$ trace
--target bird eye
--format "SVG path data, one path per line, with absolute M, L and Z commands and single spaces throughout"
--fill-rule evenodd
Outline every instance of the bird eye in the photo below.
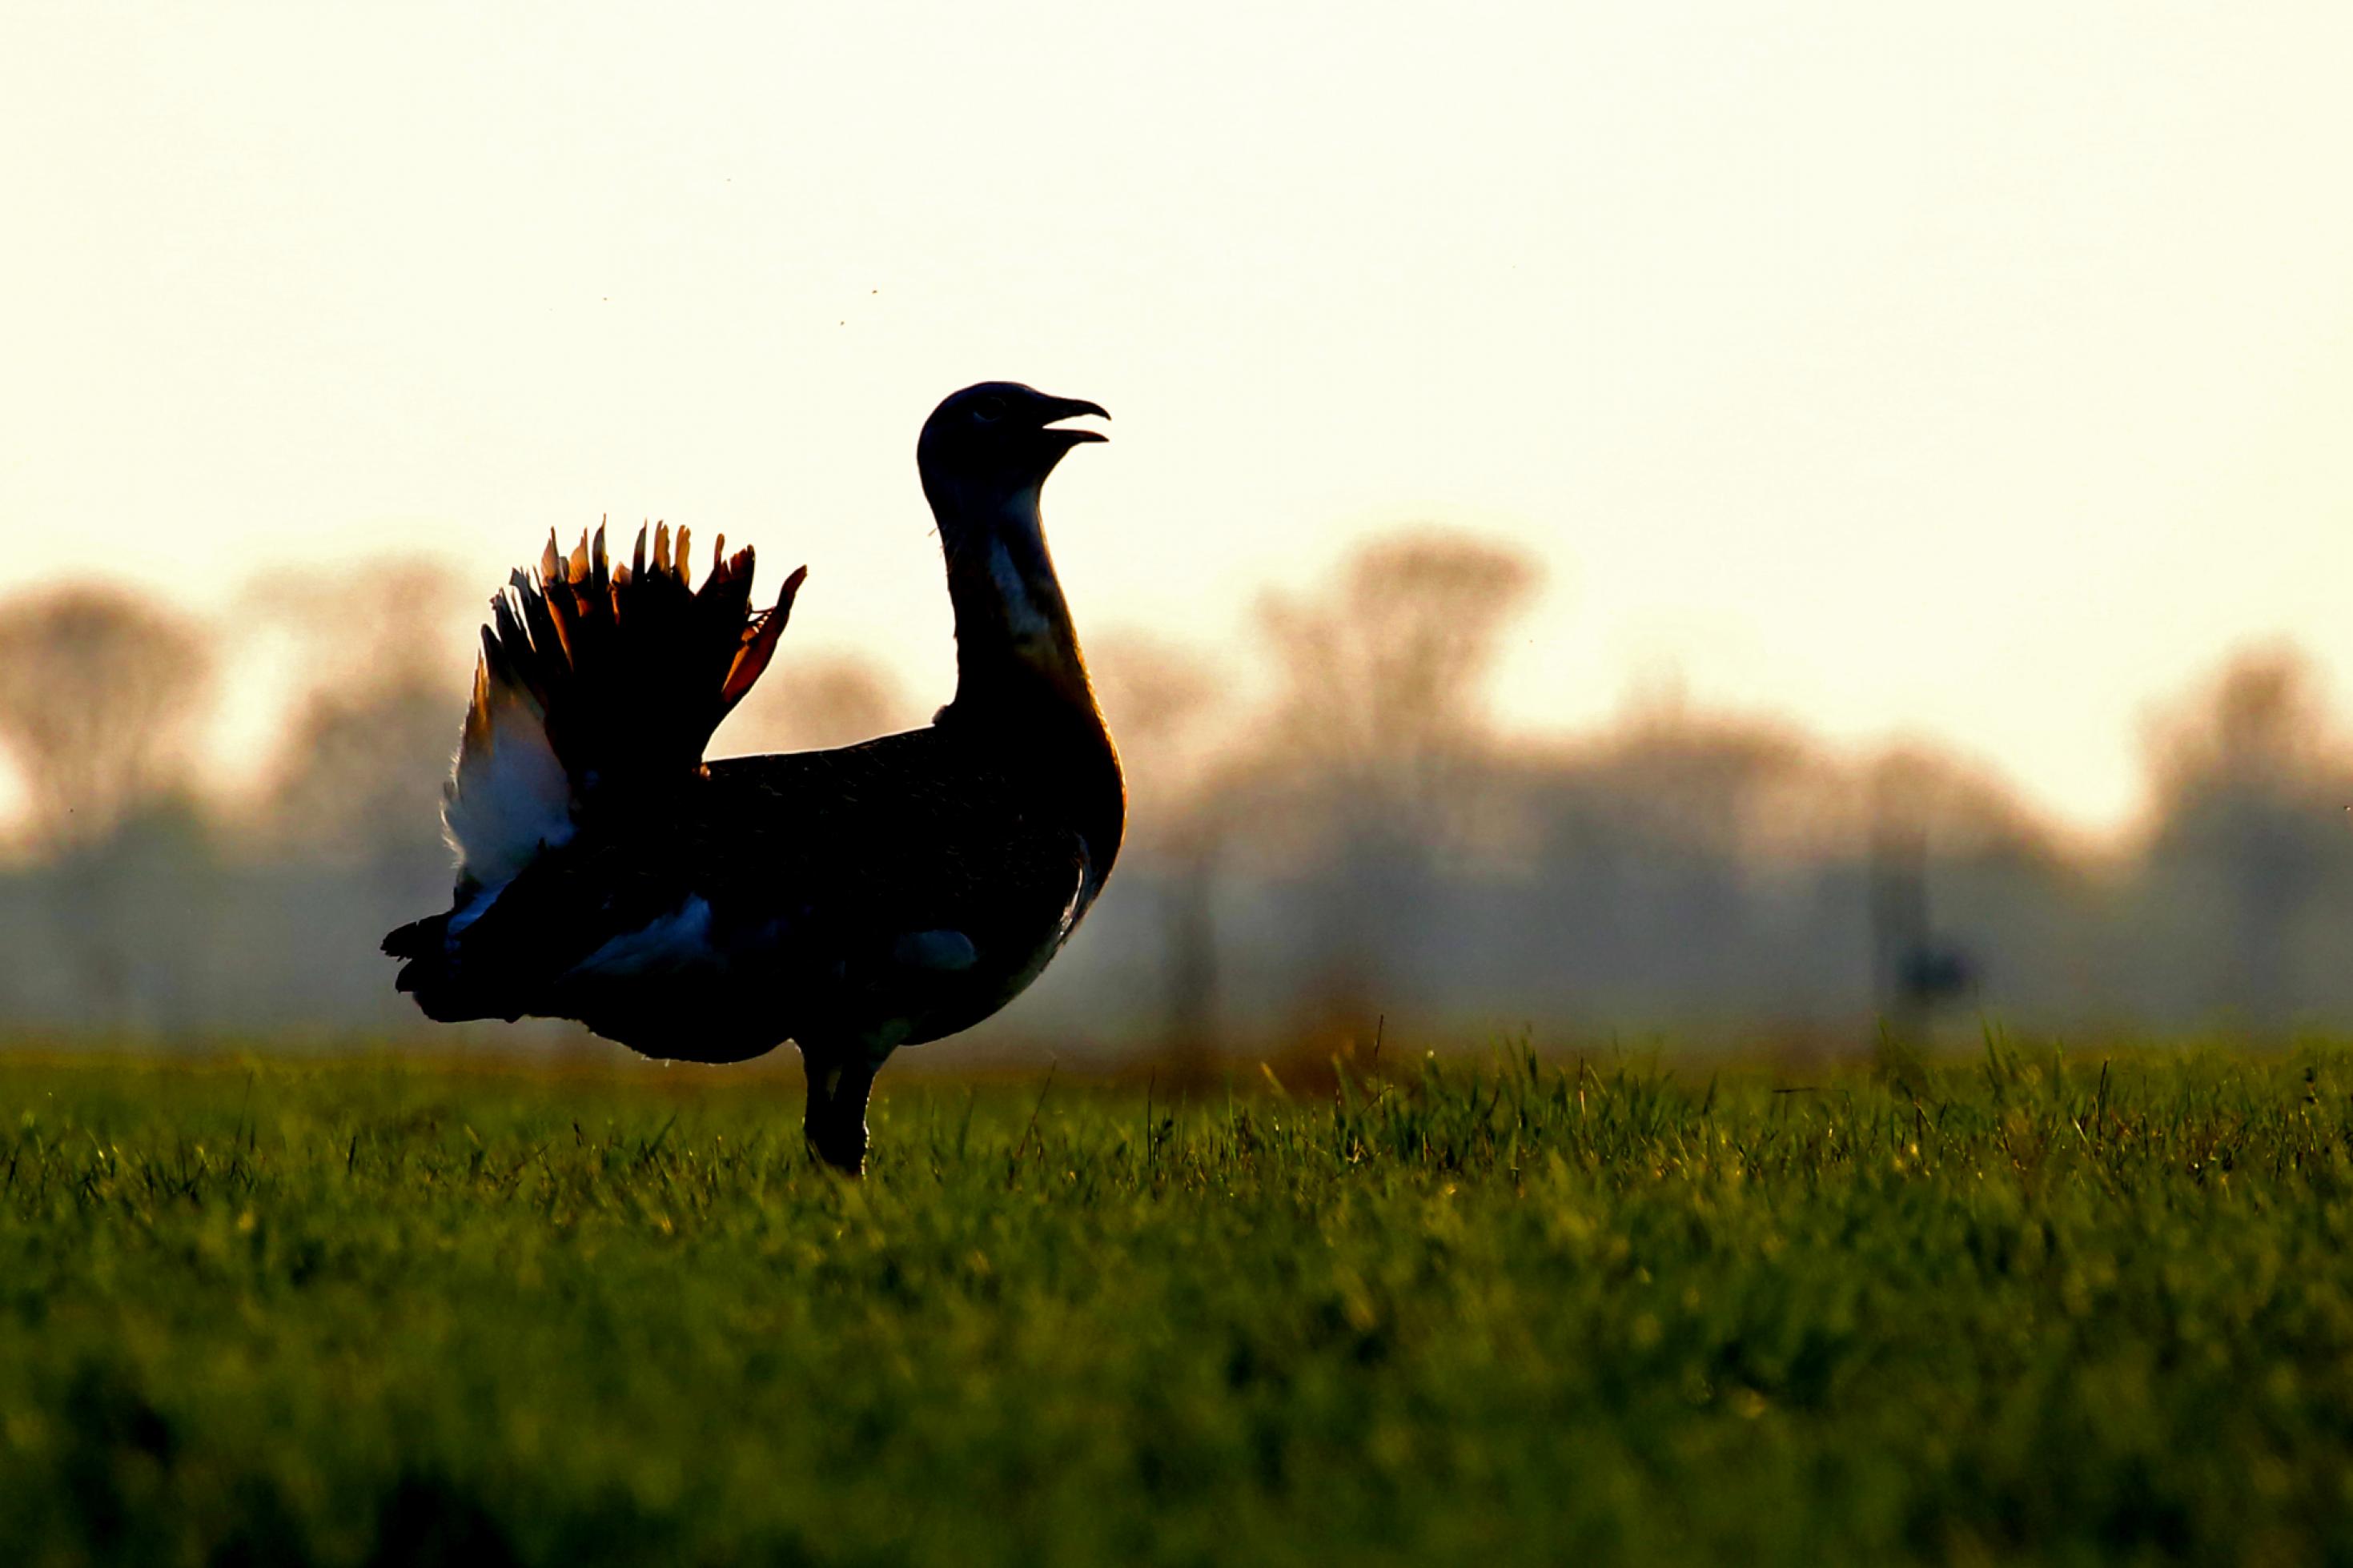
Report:
M 1007 413 L 1008 404 L 1002 396 L 992 395 L 977 400 L 974 405 L 973 416 L 976 420 L 982 423 L 994 423 Z

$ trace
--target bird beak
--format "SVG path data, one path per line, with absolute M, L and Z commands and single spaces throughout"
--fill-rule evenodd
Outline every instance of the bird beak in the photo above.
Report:
M 1048 411 L 1044 425 L 1054 427 L 1045 433 L 1063 437 L 1072 445 L 1105 441 L 1107 437 L 1092 429 L 1060 427 L 1059 421 L 1088 415 L 1107 420 L 1111 417 L 1102 406 L 1090 401 L 1055 398 L 1048 400 Z

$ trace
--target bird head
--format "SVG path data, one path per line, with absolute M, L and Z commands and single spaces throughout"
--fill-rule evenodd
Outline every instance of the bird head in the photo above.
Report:
M 929 416 L 918 442 L 918 462 L 924 487 L 937 511 L 952 501 L 956 507 L 997 510 L 1026 492 L 1034 492 L 1072 447 L 1107 438 L 1096 430 L 1061 426 L 1058 422 L 1082 415 L 1108 418 L 1106 411 L 1092 402 L 1050 396 L 1015 382 L 978 384 L 951 395 Z

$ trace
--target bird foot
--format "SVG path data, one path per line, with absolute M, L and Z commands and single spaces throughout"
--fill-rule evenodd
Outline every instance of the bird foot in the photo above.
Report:
M 814 1158 L 846 1176 L 853 1178 L 862 1177 L 867 1141 L 866 1131 L 861 1121 L 856 1128 L 853 1139 L 822 1137 L 817 1130 L 805 1127 L 805 1138 L 808 1150 Z
M 869 1140 L 864 1113 L 875 1070 L 873 1064 L 810 1061 L 804 1053 L 808 1089 L 803 1132 L 809 1149 L 816 1158 L 849 1177 L 861 1176 Z

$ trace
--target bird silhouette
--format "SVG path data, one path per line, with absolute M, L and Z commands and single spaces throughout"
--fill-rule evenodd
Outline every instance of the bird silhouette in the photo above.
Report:
M 393 931 L 383 950 L 405 961 L 396 984 L 436 1020 L 560 1016 L 654 1058 L 732 1063 L 794 1042 L 809 1082 L 804 1131 L 817 1155 L 852 1174 L 864 1166 L 867 1100 L 877 1070 L 894 1050 L 965 1030 L 1004 1006 L 1041 973 L 1095 900 L 1119 853 L 1126 814 L 1124 781 L 1044 537 L 1039 500 L 1042 484 L 1072 447 L 1104 437 L 1059 422 L 1104 410 L 1010 383 L 987 383 L 951 395 L 923 426 L 917 463 L 943 546 L 958 649 L 956 693 L 928 726 L 839 749 L 707 761 L 701 754 L 712 731 L 769 663 L 807 569 L 790 574 L 772 609 L 751 608 L 754 552 L 717 548 L 702 587 L 689 585 L 689 531 L 642 531 L 628 564 L 608 563 L 602 528 L 566 555 L 551 540 L 535 574 L 518 572 L 493 605 L 443 816 L 459 863 L 451 909 Z

